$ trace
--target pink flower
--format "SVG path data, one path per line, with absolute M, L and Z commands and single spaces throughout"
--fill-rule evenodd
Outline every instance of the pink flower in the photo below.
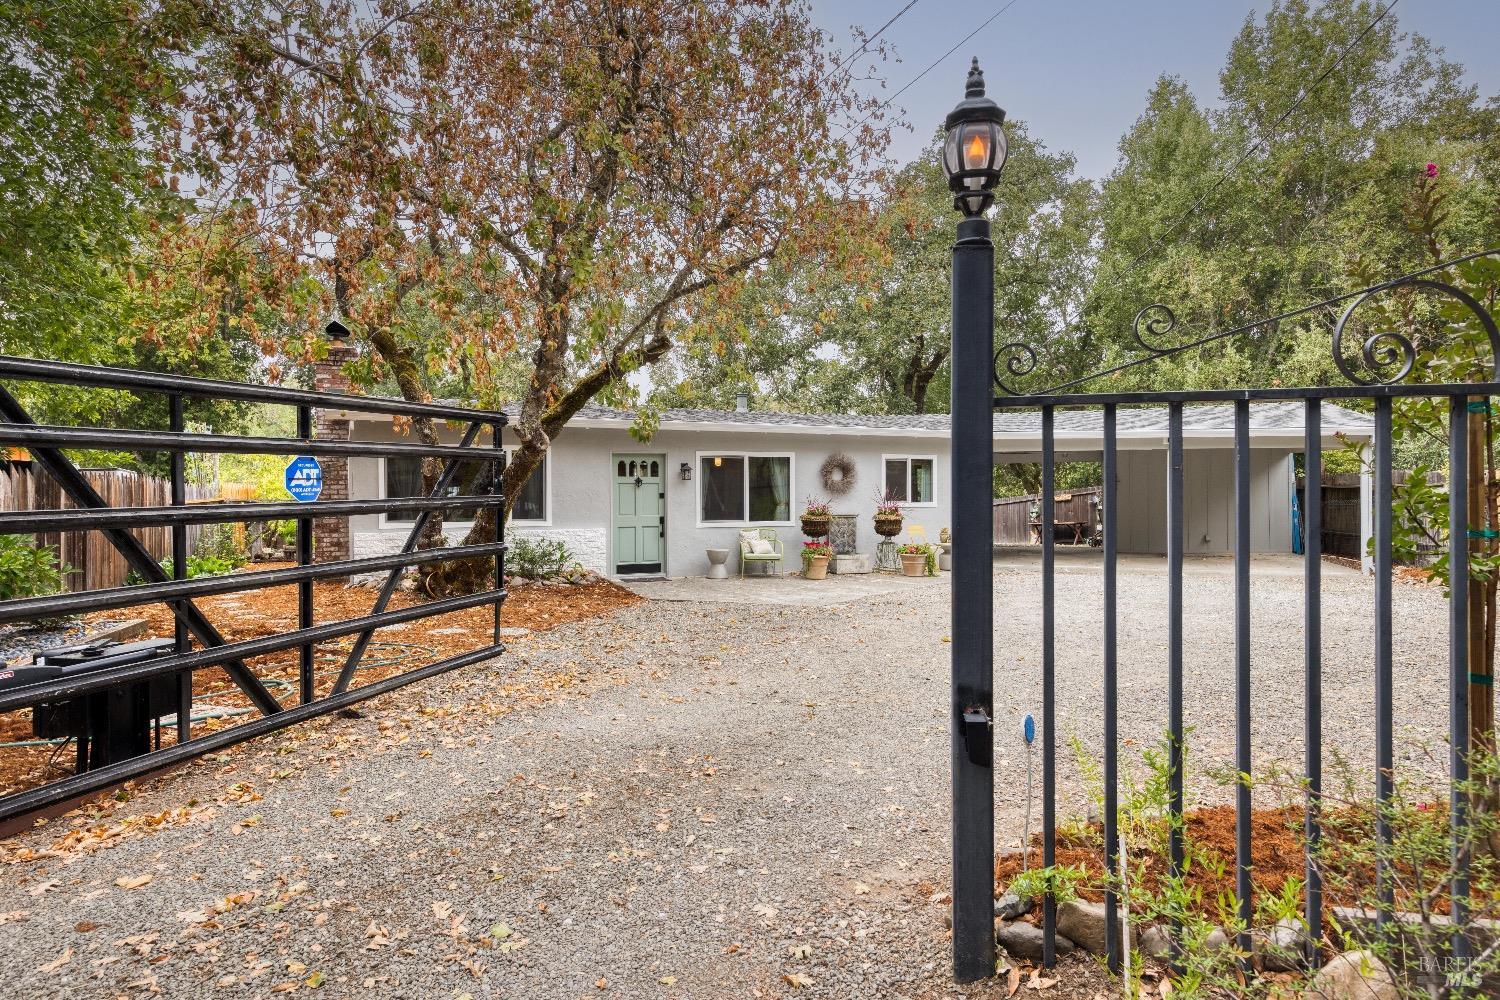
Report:
M 1429 161 L 1425 166 L 1425 174 L 1428 179 L 1435 179 L 1438 175 L 1438 164 Z

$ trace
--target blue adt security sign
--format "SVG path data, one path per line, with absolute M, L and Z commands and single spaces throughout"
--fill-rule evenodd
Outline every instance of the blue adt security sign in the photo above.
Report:
M 297 502 L 312 502 L 318 500 L 323 488 L 323 472 L 320 464 L 316 458 L 309 456 L 298 456 L 289 463 L 285 471 L 285 488 Z

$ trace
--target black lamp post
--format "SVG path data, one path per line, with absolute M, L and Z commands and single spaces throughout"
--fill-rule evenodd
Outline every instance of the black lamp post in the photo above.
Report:
M 992 900 L 994 846 L 992 718 L 993 700 L 992 466 L 994 253 L 986 211 L 991 205 L 1008 150 L 1003 129 L 1004 111 L 984 96 L 983 76 L 975 59 L 968 76 L 965 99 L 947 116 L 943 161 L 956 207 L 963 215 L 953 250 L 952 289 L 951 441 L 953 556 L 952 584 L 951 707 L 953 794 L 953 930 L 955 979 L 965 983 L 992 976 L 996 965 Z

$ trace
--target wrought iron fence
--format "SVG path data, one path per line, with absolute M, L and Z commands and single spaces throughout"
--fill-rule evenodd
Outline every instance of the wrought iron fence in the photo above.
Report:
M 12 393 L 0 386 L 0 444 L 25 447 L 74 506 L 66 510 L 0 512 L 0 535 L 99 531 L 145 583 L 0 602 L 0 625 L 160 603 L 170 610 L 176 629 L 168 654 L 42 680 L 0 685 L 0 713 L 50 711 L 102 693 L 172 689 L 172 711 L 151 710 L 174 723 L 175 743 L 163 742 L 158 721 L 155 749 L 98 766 L 77 774 L 0 797 L 0 820 L 17 817 L 297 723 L 451 670 L 492 658 L 502 652 L 500 613 L 505 598 L 501 429 L 507 421 L 503 413 L 438 404 L 281 388 L 0 356 L 0 379 L 117 390 L 167 398 L 171 425 L 168 430 L 37 425 Z M 187 503 L 186 456 L 190 453 L 443 459 L 442 471 L 428 496 L 255 503 Z M 476 648 L 356 686 L 351 684 L 378 629 L 484 606 L 493 607 L 493 621 Z M 188 527 L 293 518 L 296 523 L 296 566 L 188 579 Z M 170 455 L 171 505 L 111 508 L 65 453 L 82 447 Z M 314 562 L 313 520 L 399 510 L 418 512 L 403 546 L 394 554 Z M 272 635 L 229 642 L 194 601 L 200 598 L 291 585 L 298 587 L 297 627 Z M 315 408 L 437 419 L 467 425 L 458 445 L 316 439 L 314 431 Z M 184 403 L 188 397 L 294 407 L 298 423 L 294 438 L 252 437 L 187 431 Z M 474 557 L 494 560 L 493 586 L 481 592 L 391 608 L 405 569 Z M 192 712 L 194 674 L 221 668 L 258 713 L 247 721 L 194 735 Z M 366 614 L 321 624 L 315 620 L 314 581 L 374 573 L 386 575 Z M 494 536 L 480 544 L 419 549 L 418 543 L 433 514 L 482 506 L 496 508 Z M 248 660 L 297 650 L 296 679 L 279 698 Z M 318 643 L 352 640 L 335 679 L 320 691 L 315 662 Z M 449 496 L 462 465 L 478 458 L 488 465 L 488 489 L 480 495 Z M 171 571 L 164 569 L 133 532 L 166 526 L 171 532 Z M 475 446 L 484 428 L 489 428 L 491 449 Z
M 1323 416 L 1325 402 L 1355 401 L 1370 413 L 1374 577 L 1369 620 L 1374 667 L 1371 711 L 1376 895 L 1378 922 L 1387 928 L 1397 919 L 1392 825 L 1396 772 L 1393 708 L 1393 407 L 1400 401 L 1436 401 L 1448 434 L 1449 483 L 1465 483 L 1469 474 L 1469 427 L 1500 392 L 1494 365 L 1500 357 L 1500 332 L 1489 312 L 1467 292 L 1431 277 L 1442 268 L 1431 268 L 1256 324 L 1166 347 L 1155 341 L 1176 323 L 1166 306 L 1150 306 L 1137 315 L 1135 334 L 1142 356 L 1103 372 L 1030 393 L 1008 385 L 1036 369 L 1037 353 L 1023 344 L 1007 344 L 995 353 L 995 410 L 1036 411 L 1041 435 L 1041 523 L 1054 520 L 1056 456 L 1054 426 L 1058 411 L 1081 409 L 1100 414 L 1104 491 L 1102 509 L 1103 808 L 1101 866 L 1105 872 L 1106 947 L 1110 968 L 1120 970 L 1120 800 L 1117 566 L 1120 508 L 1116 420 L 1127 407 L 1154 406 L 1167 410 L 1166 563 L 1166 713 L 1170 875 L 1181 878 L 1187 859 L 1184 840 L 1184 411 L 1200 404 L 1230 405 L 1233 413 L 1233 631 L 1235 852 L 1233 898 L 1247 972 L 1255 907 L 1251 722 L 1255 706 L 1251 669 L 1251 412 L 1256 403 L 1294 401 L 1302 404 L 1305 465 L 1302 650 L 1304 916 L 1310 942 L 1304 959 L 1310 964 L 1326 923 L 1321 850 L 1324 815 L 1322 543 Z M 1344 304 L 1333 333 L 1334 361 L 1353 384 L 1341 387 L 1097 393 L 1075 391 L 1092 379 L 1333 304 Z M 1469 746 L 1471 698 L 1493 698 L 1492 677 L 1471 672 L 1469 587 L 1448 587 L 1448 799 L 1453 875 L 1446 892 L 1452 906 L 1450 955 L 1465 956 L 1469 895 Z M 1342 341 L 1354 313 L 1372 296 L 1404 288 L 1447 300 L 1451 316 L 1474 321 L 1475 341 L 1490 353 L 1476 382 L 1407 385 L 1420 353 L 1410 336 L 1391 332 L 1370 333 L 1351 353 Z M 971 778 L 972 764 L 988 767 L 986 688 L 956 703 L 963 712 L 955 742 L 955 855 L 966 867 L 955 875 L 955 900 L 980 898 L 982 869 L 971 865 L 977 830 L 989 809 L 966 805 L 985 786 Z M 1058 845 L 1056 736 L 1057 674 L 1054 536 L 1044 531 L 1041 551 L 1042 865 L 1056 865 Z M 1470 511 L 1465 489 L 1448 489 L 1445 546 L 1451 580 L 1467 580 L 1474 539 L 1491 537 L 1483 511 Z M 981 911 L 955 905 L 955 940 L 978 952 Z M 972 621 L 955 611 L 955 644 L 989 642 L 982 607 Z M 1050 895 L 1043 899 L 1044 965 L 1055 963 L 1058 907 Z M 955 950 L 961 977 L 972 964 L 972 955 Z M 968 447 L 988 450 L 989 442 L 978 437 Z

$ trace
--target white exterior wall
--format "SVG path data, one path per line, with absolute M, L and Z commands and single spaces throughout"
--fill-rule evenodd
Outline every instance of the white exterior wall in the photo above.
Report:
M 737 526 L 699 524 L 700 452 L 792 454 L 792 524 L 775 526 L 784 548 L 783 572 L 800 570 L 799 550 L 804 539 L 796 520 L 808 496 L 826 497 L 819 470 L 829 455 L 841 451 L 855 460 L 855 483 L 847 494 L 831 499 L 834 513 L 857 515 L 857 551 L 873 552 L 878 539 L 873 530 L 874 496 L 883 486 L 883 455 L 934 457 L 935 503 L 907 508 L 905 525 L 922 525 L 930 541 L 937 542 L 940 530 L 950 525 L 950 462 L 947 436 L 924 437 L 790 432 L 756 429 L 739 432 L 685 430 L 667 425 L 645 446 L 635 441 L 625 429 L 570 427 L 557 438 L 548 457 L 547 524 L 516 523 L 508 527 L 507 536 L 537 535 L 562 539 L 584 567 L 613 575 L 613 507 L 614 455 L 641 454 L 665 456 L 666 525 L 665 574 L 676 577 L 703 575 L 708 571 L 707 547 L 736 549 Z M 382 525 L 378 514 L 350 517 L 352 555 L 359 556 L 396 551 L 409 531 L 409 524 Z M 351 458 L 349 475 L 351 498 L 380 497 L 384 476 L 379 458 Z M 357 421 L 351 430 L 354 440 L 396 440 L 385 422 Z M 683 482 L 679 472 L 682 462 L 692 467 L 692 480 Z M 445 530 L 449 539 L 460 540 L 467 528 Z M 737 555 L 731 555 L 730 571 L 739 572 Z M 457 440 L 458 433 L 444 430 L 444 440 Z
M 1189 554 L 1220 554 L 1234 551 L 1234 479 L 1233 450 L 1226 448 L 1189 448 L 1184 450 L 1184 551 Z M 1166 451 L 1158 450 L 1123 450 L 1118 453 L 1120 498 L 1119 517 L 1119 550 L 1134 553 L 1164 553 L 1166 549 Z M 1291 499 L 1295 488 L 1293 454 L 1281 449 L 1251 449 L 1251 547 L 1253 552 L 1291 552 Z

